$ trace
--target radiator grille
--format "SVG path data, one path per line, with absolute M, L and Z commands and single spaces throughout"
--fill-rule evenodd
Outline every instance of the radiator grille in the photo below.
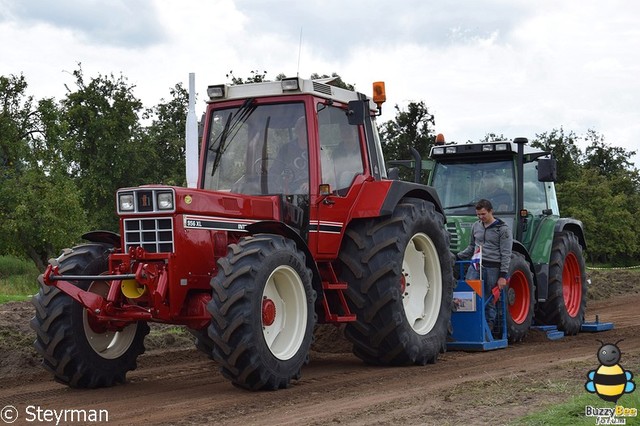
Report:
M 133 219 L 124 219 L 124 225 L 125 247 L 126 252 L 133 247 L 143 247 L 147 252 L 156 253 L 170 253 L 174 251 L 173 228 L 173 223 L 172 218 L 137 218 Z
M 448 222 L 446 225 L 446 229 L 448 232 L 450 236 L 450 248 L 451 250 L 456 252 L 460 250 L 459 243 L 460 245 L 460 238 L 457 232 L 456 224 L 453 222 Z

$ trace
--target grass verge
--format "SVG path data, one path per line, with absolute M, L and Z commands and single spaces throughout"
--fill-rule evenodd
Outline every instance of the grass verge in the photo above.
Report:
M 37 278 L 40 272 L 31 261 L 17 258 L 12 256 L 0 256 L 0 303 L 12 301 L 22 301 L 29 300 L 32 295 L 38 292 Z

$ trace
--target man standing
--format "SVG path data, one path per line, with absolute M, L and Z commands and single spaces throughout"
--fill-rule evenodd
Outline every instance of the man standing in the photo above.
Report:
M 470 259 L 477 247 L 481 247 L 484 284 L 483 290 L 486 297 L 491 295 L 491 291 L 496 284 L 501 291 L 507 284 L 512 247 L 512 231 L 504 221 L 493 216 L 493 206 L 489 200 L 482 199 L 477 202 L 475 209 L 479 220 L 473 224 L 469 246 L 456 255 L 458 259 Z M 487 303 L 485 313 L 489 328 L 492 329 L 495 322 L 497 311 L 494 303 Z M 479 268 L 469 267 L 466 275 L 467 279 L 480 279 Z

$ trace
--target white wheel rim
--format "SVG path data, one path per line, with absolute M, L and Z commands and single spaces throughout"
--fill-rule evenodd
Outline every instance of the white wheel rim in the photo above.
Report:
M 89 314 L 86 309 L 83 312 L 83 325 L 86 338 L 89 344 L 96 354 L 106 359 L 115 359 L 121 356 L 128 350 L 135 338 L 137 329 L 137 324 L 133 323 L 125 327 L 120 331 L 114 331 L 96 332 L 90 325 Z M 95 281 L 90 286 L 88 291 L 99 295 L 106 298 L 109 290 L 109 285 L 104 281 Z
M 282 265 L 276 268 L 267 279 L 261 301 L 271 301 L 275 310 L 275 315 L 270 319 L 269 324 L 262 322 L 263 336 L 267 346 L 273 355 L 280 360 L 287 360 L 293 357 L 301 346 L 305 336 L 308 315 L 306 297 L 303 283 L 297 272 L 289 266 Z
M 442 277 L 438 252 L 432 240 L 425 233 L 418 233 L 412 237 L 405 250 L 402 267 L 404 282 L 403 305 L 406 318 L 414 331 L 421 335 L 425 335 L 432 330 L 438 319 L 442 297 Z

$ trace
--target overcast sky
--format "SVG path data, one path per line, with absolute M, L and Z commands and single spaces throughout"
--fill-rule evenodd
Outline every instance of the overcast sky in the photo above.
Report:
M 424 101 L 435 116 L 436 131 L 444 133 L 448 141 L 476 141 L 491 132 L 511 138 L 522 136 L 529 137 L 560 127 L 584 136 L 589 128 L 604 136 L 606 143 L 640 153 L 640 1 L 565 0 L 471 0 L 449 1 L 423 0 L 280 0 L 0 0 L 0 75 L 25 74 L 29 93 L 37 99 L 48 97 L 63 98 L 66 84 L 73 86 L 72 72 L 80 61 L 86 77 L 121 73 L 136 87 L 135 94 L 148 108 L 169 97 L 169 89 L 180 81 L 188 88 L 188 74 L 195 71 L 199 113 L 203 110 L 206 85 L 229 82 L 225 75 L 232 69 L 235 76 L 246 78 L 252 70 L 265 70 L 271 79 L 280 73 L 308 77 L 311 73 L 330 74 L 335 71 L 360 91 L 370 95 L 372 81 L 386 81 L 387 97 L 382 121 L 394 118 L 394 105 L 404 106 L 411 101 Z M 640 154 L 632 158 L 640 168 Z

